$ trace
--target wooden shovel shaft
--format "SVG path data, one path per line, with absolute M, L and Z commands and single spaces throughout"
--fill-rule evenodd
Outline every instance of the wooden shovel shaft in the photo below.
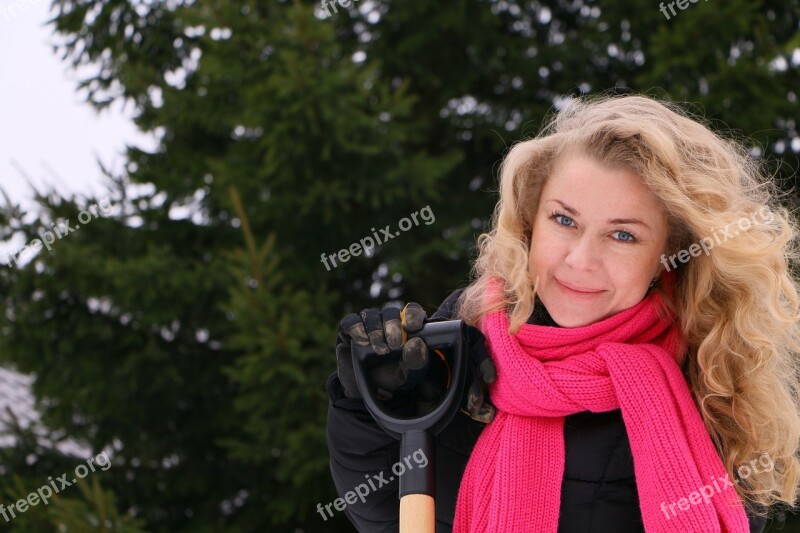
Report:
M 400 500 L 400 514 L 399 533 L 435 533 L 435 505 L 434 498 L 428 495 L 422 494 L 409 494 L 404 496 Z

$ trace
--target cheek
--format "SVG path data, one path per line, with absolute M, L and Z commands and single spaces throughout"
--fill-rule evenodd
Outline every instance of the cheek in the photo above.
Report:
M 557 247 L 555 242 L 542 232 L 538 232 L 534 231 L 528 260 L 529 272 L 534 280 L 536 273 L 541 274 L 547 271 L 550 265 L 558 261 L 560 252 Z
M 626 295 L 626 300 L 631 300 L 627 303 L 635 303 L 642 294 L 646 292 L 653 277 L 652 273 L 653 266 L 647 257 L 635 261 L 615 260 L 608 264 L 606 272 L 619 295 Z
M 533 232 L 532 249 L 539 259 L 543 257 L 557 255 L 563 251 L 562 248 L 564 247 L 565 241 L 551 231 L 542 230 Z

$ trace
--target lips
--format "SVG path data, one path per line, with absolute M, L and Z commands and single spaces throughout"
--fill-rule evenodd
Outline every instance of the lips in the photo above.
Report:
M 557 283 L 561 285 L 561 286 L 574 292 L 586 294 L 597 294 L 604 291 L 601 289 L 596 289 L 586 288 L 564 282 L 556 278 L 554 278 Z

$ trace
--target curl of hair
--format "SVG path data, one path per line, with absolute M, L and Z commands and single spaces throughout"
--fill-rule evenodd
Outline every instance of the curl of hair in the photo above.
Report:
M 541 192 L 554 165 L 561 158 L 574 154 L 587 155 L 607 169 L 628 169 L 638 174 L 667 209 L 669 231 L 666 256 L 685 250 L 705 239 L 710 252 L 676 265 L 676 288 L 672 297 L 660 285 L 656 285 L 670 311 L 677 316 L 689 347 L 680 362 L 704 421 L 732 479 L 742 478 L 735 488 L 743 500 L 755 503 L 755 512 L 763 514 L 769 506 L 795 505 L 800 477 L 800 415 L 798 282 L 790 270 L 798 261 L 798 225 L 779 201 L 779 194 L 774 182 L 738 141 L 723 137 L 676 105 L 637 95 L 575 99 L 564 109 L 550 117 L 536 137 L 516 143 L 505 156 L 500 169 L 499 200 L 493 212 L 491 229 L 477 238 L 478 255 L 472 269 L 472 280 L 459 299 L 457 317 L 476 327 L 484 314 L 503 306 L 509 314 L 512 335 L 530 318 L 537 287 L 528 270 L 530 239 Z M 505 300 L 490 307 L 481 301 L 490 276 L 505 279 Z M 770 469 L 760 461 L 769 458 Z

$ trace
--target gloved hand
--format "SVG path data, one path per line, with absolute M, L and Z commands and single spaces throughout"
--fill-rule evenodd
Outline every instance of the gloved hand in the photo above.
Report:
M 379 355 L 385 355 L 395 350 L 403 349 L 402 357 L 375 366 L 370 372 L 369 378 L 378 388 L 378 398 L 404 409 L 405 414 L 420 416 L 434 409 L 444 394 L 449 382 L 449 370 L 443 356 L 436 355 L 432 358 L 426 344 L 418 337 L 404 342 L 404 331 L 411 333 L 421 330 L 427 320 L 425 311 L 419 304 L 411 302 L 402 309 L 387 306 L 381 311 L 374 309 L 365 309 L 359 314 L 349 314 L 340 321 L 336 348 L 337 358 L 337 372 L 346 397 L 361 398 L 354 374 L 351 347 L 351 342 L 364 346 L 370 346 Z M 496 371 L 487 351 L 483 334 L 476 328 L 467 325 L 469 353 L 467 373 L 467 387 L 461 404 L 473 419 L 488 423 L 494 417 L 495 409 L 485 398 L 483 383 L 492 383 L 496 377 Z
M 373 309 L 362 310 L 360 314 L 350 313 L 339 322 L 336 350 L 337 356 L 337 371 L 346 396 L 353 398 L 361 398 L 354 374 L 351 347 L 351 342 L 364 346 L 371 346 L 377 355 L 385 355 L 402 347 L 403 353 L 399 360 L 388 361 L 371 369 L 369 378 L 377 387 L 380 399 L 391 400 L 395 395 L 409 392 L 415 388 L 427 374 L 429 365 L 429 355 L 427 347 L 420 338 L 411 339 L 404 343 L 404 332 L 416 332 L 423 328 L 427 315 L 420 305 L 412 302 L 406 305 L 403 310 L 393 307 L 387 307 L 380 311 Z

